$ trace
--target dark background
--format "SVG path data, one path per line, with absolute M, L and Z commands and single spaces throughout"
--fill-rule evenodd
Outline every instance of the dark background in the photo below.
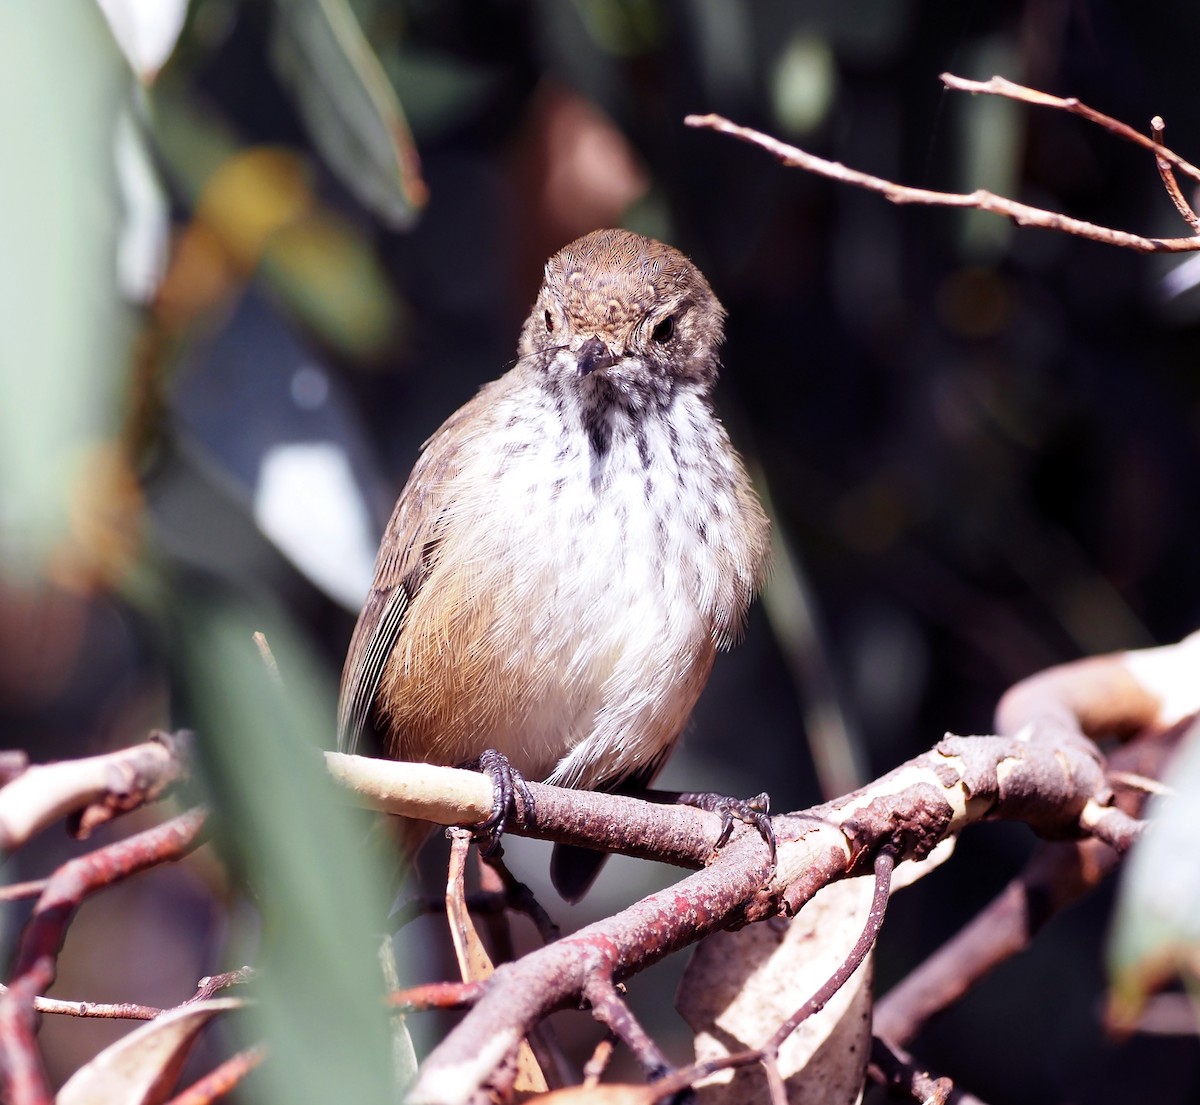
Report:
M 336 430 L 380 524 L 425 435 L 510 361 L 546 255 L 596 225 L 623 224 L 668 239 L 697 261 L 730 313 L 719 409 L 769 495 L 793 567 L 780 560 L 770 612 L 756 607 L 745 644 L 721 660 L 665 786 L 771 792 L 777 809 L 803 808 L 821 797 L 810 742 L 871 778 L 930 746 L 944 732 L 987 732 L 998 695 L 1023 675 L 1085 654 L 1173 641 L 1197 627 L 1200 597 L 1197 572 L 1200 292 L 1169 296 L 1161 281 L 1180 262 L 1012 225 L 993 216 L 904 206 L 782 166 L 758 149 L 681 124 L 686 113 L 716 111 L 836 161 L 915 186 L 961 192 L 983 187 L 1077 217 L 1149 235 L 1186 235 L 1147 154 L 1067 114 L 944 91 L 941 71 L 983 80 L 994 73 L 1085 102 L 1142 130 L 1161 113 L 1169 145 L 1186 156 L 1200 150 L 1193 75 L 1200 11 L 1186 3 L 682 3 L 365 2 L 355 5 L 412 125 L 430 200 L 410 230 L 388 230 L 329 169 L 268 58 L 273 15 L 268 6 L 200 0 L 157 95 L 228 131 L 239 149 L 270 146 L 300 152 L 314 201 L 374 258 L 389 321 L 367 342 L 340 341 L 261 270 L 224 275 L 214 295 L 192 295 L 204 273 L 181 252 L 144 323 L 130 414 L 153 551 L 177 582 L 271 595 L 299 621 L 335 680 L 354 619 L 255 532 L 245 507 L 263 448 L 300 426 L 287 387 L 301 364 L 319 366 L 338 412 Z M 1106 1040 L 1101 1025 L 1107 892 L 1052 922 L 1031 953 L 1004 967 L 915 1043 L 917 1056 L 991 1102 L 1193 1102 L 1200 1087 L 1195 1038 Z M 46 758 L 135 741 L 149 724 L 178 719 L 171 655 L 117 588 L 53 597 L 28 669 L 55 668 L 44 694 L 9 671 L 1 710 L 15 742 Z M 1014 827 L 972 830 L 949 865 L 897 898 L 880 943 L 877 974 L 884 989 L 967 920 L 1019 867 L 1033 839 Z M 222 921 L 198 884 L 163 891 L 196 931 L 195 976 L 225 966 Z M 159 150 L 180 243 L 204 221 L 177 148 L 192 140 L 185 130 Z M 615 863 L 578 917 L 617 908 L 648 875 Z M 544 881 L 545 850 L 513 849 L 522 877 Z M 666 1009 L 670 971 L 640 1000 Z M 831 701 L 847 736 L 815 717 Z M 645 1013 L 670 1040 L 671 1013 Z

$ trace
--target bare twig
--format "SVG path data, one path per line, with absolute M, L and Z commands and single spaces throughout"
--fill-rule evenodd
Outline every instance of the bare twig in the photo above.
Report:
M 936 1078 L 927 1071 L 915 1065 L 909 1056 L 875 1036 L 872 1043 L 869 1072 L 876 1081 L 894 1093 L 904 1093 L 915 1102 L 925 1105 L 946 1105 L 954 1088 L 952 1081 L 946 1077 Z M 960 1096 L 958 1100 L 959 1105 L 965 1105 L 967 1099 Z
M 583 1068 L 581 1085 L 585 1088 L 591 1088 L 597 1084 L 607 1068 L 615 1049 L 615 1038 L 610 1034 L 601 1039 L 597 1044 L 591 1056 Z
M 182 1004 L 186 1005 L 209 1000 L 221 991 L 233 986 L 246 984 L 254 980 L 256 973 L 251 966 L 242 966 L 241 968 L 202 978 L 198 983 L 196 992 Z
M 1196 233 L 1200 234 L 1200 219 L 1182 194 L 1175 176 L 1171 162 L 1156 148 L 1156 165 L 1165 188 L 1178 212 Z M 1151 132 L 1156 147 L 1161 147 L 1165 124 L 1160 116 L 1154 116 L 1151 121 Z
M 78 1002 L 39 996 L 34 999 L 35 1012 L 98 1019 L 116 1019 L 145 1021 L 152 1020 L 164 1012 L 160 1008 L 131 1003 L 112 1003 Z M 0 985 L 0 998 L 9 993 L 9 987 Z
M 598 1021 L 606 1028 L 625 1043 L 651 1080 L 660 1077 L 672 1068 L 662 1051 L 642 1026 L 621 996 L 611 978 L 601 974 L 597 974 L 590 977 L 585 984 L 583 994 Z
M 49 880 L 44 878 L 25 882 L 9 884 L 0 888 L 0 902 L 6 902 L 22 900 L 37 897 L 43 892 Z
M 872 903 L 863 931 L 843 962 L 834 973 L 776 1032 L 763 1048 L 764 1053 L 775 1057 L 786 1039 L 807 1018 L 819 1012 L 846 983 L 867 957 L 875 943 L 886 912 L 895 860 L 893 852 L 886 848 L 875 857 L 874 864 L 875 885 Z
M 1002 700 L 997 712 L 997 727 L 1014 734 L 1042 732 L 1051 741 L 1055 731 L 1070 731 L 1076 740 L 1081 730 L 1142 738 L 1117 747 L 1110 756 L 1106 776 L 1109 782 L 1127 784 L 1119 797 L 1121 809 L 1086 802 L 1080 814 L 1080 825 L 1095 837 L 1075 843 L 1042 843 L 1016 878 L 970 922 L 876 1003 L 873 1029 L 890 1043 L 903 1045 L 911 1041 L 932 1016 L 956 1002 L 995 967 L 1028 948 L 1048 920 L 1099 885 L 1117 866 L 1129 837 L 1116 838 L 1112 831 L 1127 827 L 1138 833 L 1143 822 L 1135 820 L 1148 792 L 1157 788 L 1152 775 L 1162 770 L 1186 728 L 1194 697 L 1195 636 L 1180 644 L 1136 653 L 1086 659 L 1044 671 L 1016 685 Z M 1109 815 L 1120 818 L 1105 824 Z
M 1200 170 L 1161 143 L 1161 120 L 1157 118 L 1154 136 L 1147 136 L 1073 98 L 1058 98 L 997 77 L 982 83 L 942 73 L 941 79 L 950 89 L 989 94 L 1073 113 L 1101 126 L 1118 137 L 1153 151 L 1163 182 L 1177 209 L 1197 235 L 1183 238 L 1151 238 L 1095 224 L 1027 205 L 980 188 L 970 193 L 949 193 L 907 186 L 827 160 L 714 114 L 686 116 L 687 126 L 716 130 L 764 149 L 786 164 L 830 179 L 879 193 L 895 204 L 917 204 L 983 210 L 1012 219 L 1016 224 L 1072 234 L 1086 239 L 1145 252 L 1190 252 L 1200 250 L 1200 221 L 1183 198 L 1174 179 L 1173 167 L 1200 181 Z
M 1200 693 L 1193 675 L 1200 635 L 1175 646 L 1067 665 L 1015 688 L 1000 709 L 1008 735 L 964 738 L 949 735 L 934 748 L 849 796 L 797 814 L 773 819 L 780 842 L 778 866 L 768 886 L 766 854 L 754 830 L 741 829 L 711 866 L 611 917 L 534 952 L 494 975 L 469 1013 L 429 1056 L 410 1094 L 411 1102 L 468 1102 L 499 1068 L 508 1068 L 518 1040 L 549 1011 L 576 1003 L 596 977 L 617 982 L 718 927 L 798 910 L 820 887 L 849 874 L 858 874 L 885 847 L 901 858 L 925 856 L 942 840 L 983 819 L 1017 819 L 1050 837 L 1079 835 L 1095 827 L 1088 806 L 1103 807 L 1111 798 L 1102 756 L 1086 733 L 1133 731 L 1130 725 L 1174 725 Z M 559 839 L 558 814 L 540 798 L 554 788 L 540 787 L 537 824 L 518 824 L 519 831 Z M 620 818 L 638 806 L 629 799 L 606 809 L 610 795 L 584 795 L 597 818 Z M 653 1085 L 666 1092 L 686 1077 L 703 1078 L 696 1070 L 672 1073 Z M 714 1070 L 758 1061 L 761 1051 L 726 1057 Z M 672 813 L 694 814 L 682 807 L 664 807 Z
M 412 987 L 389 994 L 386 999 L 389 1007 L 397 1012 L 408 1012 L 438 1009 L 448 1010 L 467 1008 L 476 1001 L 483 991 L 483 982 L 435 982 Z
M 1156 141 L 1124 123 L 1092 108 L 1073 97 L 1063 98 L 1021 85 L 996 75 L 983 83 L 943 72 L 939 79 L 950 89 L 977 94 L 995 95 L 1031 104 L 1060 110 L 1077 115 L 1100 126 L 1114 135 L 1148 150 L 1181 170 L 1200 183 L 1200 169 Z

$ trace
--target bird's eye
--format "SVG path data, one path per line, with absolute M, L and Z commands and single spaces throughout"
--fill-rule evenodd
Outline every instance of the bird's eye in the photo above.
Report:
M 651 334 L 651 338 L 655 343 L 664 344 L 670 341 L 674 335 L 675 329 L 675 321 L 674 316 L 668 316 L 657 324 Z
M 546 309 L 544 313 L 544 319 L 547 333 L 553 333 L 554 329 L 554 324 L 552 315 L 550 310 Z

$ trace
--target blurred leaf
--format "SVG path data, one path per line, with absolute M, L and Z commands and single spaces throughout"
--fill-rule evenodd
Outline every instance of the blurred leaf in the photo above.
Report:
M 345 0 L 277 0 L 271 57 L 281 77 L 292 92 L 320 151 L 348 189 L 369 209 L 394 228 L 410 227 L 426 199 L 426 187 L 420 175 L 419 159 L 403 111 L 375 55 Z
M 7 167 L 0 177 L 0 300 L 7 314 L 0 326 L 0 526 L 5 530 L 0 555 L 7 569 L 35 570 L 68 528 L 68 497 L 88 453 L 115 429 L 129 336 L 128 317 L 117 291 L 115 254 L 118 213 L 113 156 L 116 121 L 129 74 L 96 7 L 65 0 L 8 0 L 0 6 L 0 36 L 6 56 L 0 68 L 0 143 Z
M 184 24 L 188 8 L 188 0 L 98 0 L 115 38 L 130 65 L 143 83 L 150 84 L 170 56 Z
M 828 43 L 823 38 L 799 31 L 791 39 L 773 67 L 771 78 L 772 97 L 775 115 L 781 128 L 792 135 L 806 134 L 821 124 L 827 116 L 834 99 L 836 80 L 836 73 L 833 56 Z
M 58 1093 L 54 1105 L 153 1105 L 168 1099 L 199 1032 L 219 1013 L 242 1008 L 245 1003 L 238 998 L 220 998 L 190 1004 L 170 1010 L 118 1040 L 76 1071 Z
M 259 1072 L 259 1100 L 290 1103 L 385 1102 L 392 1100 L 391 1034 L 381 998 L 385 987 L 376 958 L 390 878 L 370 866 L 364 825 L 356 822 L 326 776 L 317 746 L 332 742 L 334 690 L 285 620 L 231 601 L 221 593 L 199 595 L 194 588 L 179 613 L 183 642 L 184 676 L 200 732 L 204 762 L 213 796 L 215 832 L 224 855 L 253 891 L 262 919 L 264 952 L 260 999 L 246 1015 L 252 1039 L 265 1039 L 271 1055 Z M 274 678 L 251 640 L 254 630 L 264 630 L 279 670 Z
M 1196 843 L 1200 838 L 1200 726 L 1194 725 L 1164 781 L 1175 793 L 1153 799 L 1146 813 L 1155 825 L 1136 846 L 1123 874 L 1109 949 L 1109 966 L 1111 978 L 1110 1017 L 1117 1026 L 1128 1027 L 1134 1024 L 1150 993 L 1180 974 L 1195 986 L 1200 980 L 1200 863 L 1197 859 Z
M 439 133 L 458 123 L 498 92 L 504 74 L 498 67 L 484 67 L 448 53 L 427 49 L 414 49 L 399 43 L 387 49 L 380 48 L 380 60 L 390 81 L 405 109 L 413 130 L 419 136 Z
M 288 226 L 272 239 L 260 270 L 273 289 L 282 296 L 291 311 L 329 343 L 362 359 L 376 354 L 393 339 L 404 314 L 370 245 L 345 222 L 325 211 L 314 211 L 307 217 Z
M 359 358 L 373 357 L 393 339 L 404 313 L 368 239 L 352 224 L 319 204 L 299 153 L 278 147 L 240 148 L 235 136 L 214 116 L 191 105 L 178 88 L 167 82 L 154 93 L 153 136 L 178 186 L 195 205 L 195 219 L 178 241 L 164 293 L 181 311 L 209 309 L 219 293 L 234 292 L 251 273 L 259 272 L 289 311 L 326 342 Z
M 195 218 L 217 231 L 234 264 L 245 273 L 253 272 L 275 233 L 310 213 L 316 202 L 305 173 L 303 160 L 297 152 L 273 147 L 252 147 L 226 157 L 206 179 L 196 205 Z
M 634 56 L 651 48 L 660 37 L 662 15 L 659 5 L 651 0 L 573 0 L 579 15 L 590 36 L 604 51 L 621 56 Z

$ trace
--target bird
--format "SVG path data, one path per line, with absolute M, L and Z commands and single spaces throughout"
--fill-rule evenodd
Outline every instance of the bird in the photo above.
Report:
M 455 412 L 426 441 L 383 533 L 369 593 L 353 633 L 342 675 L 338 713 L 339 749 L 355 752 L 369 732 L 388 757 L 452 766 L 481 765 L 564 787 L 615 791 L 649 787 L 682 735 L 718 652 L 740 639 L 749 606 L 768 576 L 770 524 L 746 468 L 712 406 L 726 313 L 700 270 L 676 248 L 627 230 L 603 228 L 569 243 L 549 259 L 512 366 Z M 605 856 L 558 844 L 551 862 L 552 882 L 566 901 L 582 898 Z M 413 852 L 430 827 L 415 823 L 404 836 Z M 760 805 L 752 815 L 764 832 Z

